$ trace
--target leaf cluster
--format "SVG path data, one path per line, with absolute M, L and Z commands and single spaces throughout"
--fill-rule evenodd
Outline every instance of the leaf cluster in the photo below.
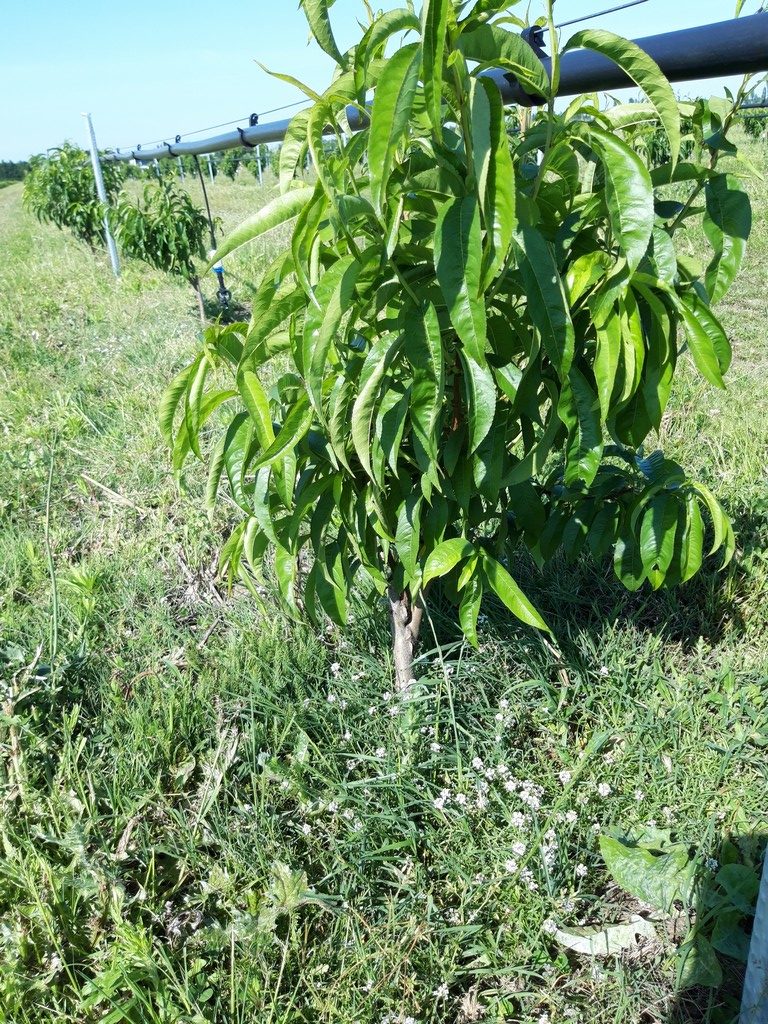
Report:
M 208 504 L 212 506 L 223 479 L 243 517 L 222 555 L 233 571 L 250 580 L 271 548 L 285 605 L 345 622 L 350 589 L 364 576 L 378 589 L 417 594 L 438 577 L 457 606 L 464 633 L 474 643 L 482 594 L 492 590 L 523 622 L 544 626 L 506 567 L 521 544 L 542 564 L 562 549 L 572 558 L 588 547 L 597 558 L 613 551 L 617 576 L 630 588 L 685 583 L 702 565 L 706 520 L 712 525 L 711 550 L 733 551 L 732 529 L 713 494 L 659 452 L 645 458 L 646 439 L 660 428 L 680 355 L 686 347 L 702 377 L 719 388 L 731 360 L 730 344 L 714 310 L 738 273 L 750 228 L 750 203 L 738 180 L 717 170 L 719 154 L 736 150 L 727 137 L 734 107 L 700 101 L 688 115 L 701 161 L 681 160 L 681 111 L 670 86 L 652 60 L 635 45 L 603 31 L 579 31 L 563 49 L 590 48 L 617 62 L 648 96 L 642 117 L 667 137 L 670 158 L 651 172 L 631 144 L 639 106 L 602 111 L 594 97 L 581 97 L 556 114 L 557 54 L 548 71 L 510 24 L 509 3 L 484 0 L 473 5 L 426 0 L 419 17 L 410 7 L 373 15 L 358 44 L 342 55 L 335 42 L 326 0 L 305 0 L 303 6 L 317 43 L 338 63 L 334 79 L 322 94 L 301 86 L 314 103 L 293 118 L 280 153 L 280 195 L 234 232 L 217 253 L 224 255 L 281 223 L 294 220 L 291 244 L 265 271 L 250 324 L 208 330 L 202 353 L 172 384 L 162 408 L 163 425 L 178 472 L 190 453 L 200 456 L 206 422 L 224 402 L 230 408 L 209 460 Z M 548 104 L 524 131 L 510 133 L 498 88 L 483 70 L 499 66 Z M 713 251 L 709 267 L 696 266 L 677 237 L 691 222 L 702 223 Z M 295 181 L 308 152 L 318 174 L 315 186 Z M 353 110 L 366 116 L 362 131 L 348 131 Z M 394 37 L 405 41 L 388 56 Z
M 142 196 L 137 202 L 122 192 L 109 211 L 110 225 L 122 252 L 128 257 L 142 260 L 156 269 L 181 277 L 194 285 L 197 280 L 195 261 L 206 256 L 206 241 L 209 228 L 205 215 L 194 203 L 187 192 L 177 186 L 170 177 L 162 177 L 155 183 L 148 183 L 144 188 Z
M 24 204 L 41 222 L 52 223 L 61 229 L 68 228 L 77 237 L 93 247 L 104 245 L 104 209 L 97 196 L 94 176 L 89 153 L 66 142 L 47 154 L 33 157 L 24 184 Z M 120 164 L 106 162 L 101 165 L 106 194 L 111 199 L 120 191 L 125 173 Z

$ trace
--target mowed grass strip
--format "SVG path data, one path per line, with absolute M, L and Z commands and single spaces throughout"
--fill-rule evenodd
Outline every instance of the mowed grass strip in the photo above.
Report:
M 638 908 L 606 879 L 597 844 L 600 831 L 656 825 L 695 847 L 703 867 L 729 837 L 748 851 L 766 831 L 766 745 L 768 738 L 767 331 L 768 190 L 754 180 L 755 228 L 745 272 L 721 308 L 737 354 L 727 393 L 715 392 L 691 371 L 682 375 L 661 438 L 666 451 L 709 483 L 734 517 L 739 556 L 723 574 L 714 565 L 676 594 L 624 594 L 607 564 L 559 564 L 544 575 L 522 559 L 515 570 L 556 631 L 557 648 L 516 625 L 491 601 L 484 610 L 479 653 L 463 645 L 448 608 L 434 608 L 416 688 L 404 695 L 393 690 L 385 617 L 362 592 L 350 628 L 319 633 L 283 618 L 268 593 L 265 612 L 238 588 L 230 594 L 217 572 L 217 554 L 230 525 L 225 511 L 211 525 L 200 510 L 205 469 L 190 470 L 183 495 L 174 485 L 154 414 L 163 388 L 197 346 L 194 300 L 189 288 L 135 264 L 115 283 L 106 259 L 23 214 L 18 185 L 0 193 L 0 645 L 0 1019 L 26 1024 L 111 1022 L 321 1022 L 588 1021 L 618 1023 L 727 1020 L 739 986 L 735 975 L 721 992 L 674 997 L 673 945 L 665 939 L 614 959 L 570 959 L 551 941 L 550 927 L 621 920 Z M 212 205 L 230 228 L 275 190 L 240 178 L 211 188 Z M 235 298 L 245 305 L 276 240 L 259 243 L 227 264 Z M 753 145 L 749 156 L 765 170 L 765 150 Z M 691 233 L 683 243 L 696 255 L 703 241 Z

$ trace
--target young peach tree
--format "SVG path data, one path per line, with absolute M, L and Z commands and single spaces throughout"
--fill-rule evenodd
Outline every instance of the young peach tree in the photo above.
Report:
M 311 33 L 338 65 L 332 83 L 292 120 L 280 154 L 280 195 L 238 228 L 216 254 L 219 258 L 279 225 L 293 221 L 291 242 L 265 270 L 249 324 L 209 328 L 197 359 L 175 379 L 163 403 L 160 419 L 178 472 L 191 452 L 209 461 L 208 504 L 225 483 L 241 517 L 224 547 L 223 560 L 249 583 L 260 574 L 270 551 L 282 599 L 293 613 L 345 623 L 352 589 L 368 586 L 388 599 L 397 678 L 407 684 L 431 583 L 442 580 L 468 640 L 476 645 L 480 603 L 489 591 L 530 627 L 548 628 L 510 571 L 514 550 L 523 544 L 542 565 L 561 547 L 572 558 L 588 547 L 596 558 L 612 552 L 617 576 L 630 589 L 683 584 L 702 566 L 706 528 L 712 533 L 709 549 L 731 558 L 734 534 L 717 499 L 674 461 L 644 447 L 660 427 L 683 350 L 709 384 L 720 388 L 732 357 L 729 342 L 714 310 L 738 272 L 750 226 L 750 205 L 736 178 L 717 169 L 737 104 L 698 102 L 691 116 L 701 160 L 682 162 L 679 104 L 657 65 L 635 45 L 605 31 L 580 31 L 559 50 L 550 1 L 546 8 L 552 59 L 545 66 L 519 34 L 508 0 L 426 0 L 419 17 L 408 7 L 373 16 L 356 46 L 342 54 L 332 32 L 327 0 L 303 0 Z M 601 111 L 595 97 L 582 97 L 556 112 L 561 52 L 592 49 L 617 62 L 647 96 L 645 111 L 668 136 L 670 159 L 652 173 L 625 140 L 623 126 L 635 123 L 638 104 Z M 501 67 L 544 107 L 520 133 L 508 134 L 500 91 L 484 69 Z M 702 222 L 713 253 L 706 268 L 690 258 L 677 238 L 692 220 Z M 203 443 L 210 416 L 226 402 L 229 410 L 210 450 Z M 314 185 L 295 180 L 309 150 L 316 174 Z M 349 131 L 349 107 L 368 117 L 363 131 Z

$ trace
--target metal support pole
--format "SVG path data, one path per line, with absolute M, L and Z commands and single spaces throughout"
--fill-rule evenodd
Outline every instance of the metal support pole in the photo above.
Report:
M 82 114 L 87 120 L 90 138 L 90 152 L 97 193 L 99 199 L 106 209 L 108 208 L 108 199 L 105 188 L 95 133 L 90 112 Z M 105 238 L 115 278 L 120 278 L 120 263 L 114 239 L 110 229 L 108 216 L 105 211 L 104 224 Z
M 185 181 L 185 175 L 183 163 L 181 156 L 178 159 L 178 164 L 180 173 L 180 177 L 183 184 Z
M 763 1024 L 768 1018 L 768 856 L 766 856 L 763 871 L 762 882 L 758 897 L 749 950 L 749 960 L 744 984 L 740 1020 L 740 1024 Z
M 214 175 L 211 154 L 210 156 L 210 152 L 207 156 L 207 161 L 210 179 L 212 186 L 214 183 Z
M 263 187 L 263 176 L 261 158 L 261 153 L 259 148 L 256 155 L 257 162 L 258 174 L 259 185 Z

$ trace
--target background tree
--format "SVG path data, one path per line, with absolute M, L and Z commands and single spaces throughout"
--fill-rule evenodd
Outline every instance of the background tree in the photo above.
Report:
M 90 155 L 85 151 L 66 141 L 62 146 L 43 155 L 32 158 L 24 186 L 24 204 L 40 221 L 53 223 L 60 228 L 68 228 L 80 239 L 88 243 L 93 248 L 104 243 L 104 210 L 97 196 Z M 103 162 L 103 177 L 107 196 L 111 199 L 119 192 L 124 178 L 124 167 L 119 163 Z
M 148 183 L 143 190 L 143 196 L 137 202 L 123 192 L 110 209 L 110 223 L 117 242 L 126 257 L 140 259 L 155 268 L 180 277 L 189 282 L 195 292 L 201 319 L 205 323 L 205 310 L 195 261 L 205 259 L 209 226 L 205 214 L 196 207 L 187 192 L 170 177 L 164 176 L 157 181 Z
M 551 2 L 546 5 L 550 40 L 555 44 L 550 78 L 528 44 L 507 28 L 509 0 L 485 0 L 473 5 L 427 0 L 419 17 L 407 9 L 374 16 L 357 45 L 344 55 L 337 48 L 325 0 L 303 3 L 313 36 L 339 67 L 329 88 L 292 120 L 280 154 L 281 195 L 239 228 L 218 251 L 221 257 L 281 223 L 295 219 L 290 245 L 265 272 L 250 325 L 208 329 L 199 357 L 171 385 L 160 415 L 178 472 L 190 452 L 202 456 L 203 427 L 224 402 L 232 409 L 209 457 L 208 505 L 225 479 L 242 518 L 223 549 L 222 561 L 251 586 L 272 550 L 280 595 L 293 614 L 346 622 L 351 590 L 368 585 L 388 601 L 398 684 L 407 687 L 430 585 L 437 579 L 457 606 L 461 628 L 474 645 L 482 598 L 490 591 L 525 623 L 548 628 L 509 570 L 521 545 L 542 565 L 562 548 L 571 558 L 588 549 L 599 559 L 612 551 L 616 575 L 630 589 L 684 584 L 702 566 L 706 519 L 713 551 L 734 552 L 733 532 L 716 498 L 673 461 L 644 447 L 661 426 L 683 342 L 703 378 L 720 388 L 731 360 L 731 347 L 713 309 L 737 275 L 750 227 L 750 204 L 736 179 L 718 170 L 719 154 L 735 150 L 726 137 L 745 90 L 732 103 L 699 101 L 690 116 L 702 162 L 680 163 L 682 132 L 677 100 L 657 66 L 636 45 L 604 31 L 579 31 L 563 47 L 595 50 L 621 65 L 641 88 L 669 142 L 669 160 L 651 173 L 626 140 L 621 120 L 637 110 L 599 111 L 589 96 L 555 112 L 560 62 Z M 480 73 L 487 66 L 502 67 L 545 103 L 543 111 L 510 140 L 498 89 Z M 701 221 L 714 252 L 706 271 L 693 266 L 676 240 L 681 226 Z M 361 105 L 375 89 L 370 125 L 357 135 L 344 134 L 347 104 Z M 318 175 L 312 186 L 294 180 L 308 152 Z M 383 59 L 390 38 L 407 39 L 388 60 Z M 337 144 L 331 153 L 323 140 L 330 124 Z

